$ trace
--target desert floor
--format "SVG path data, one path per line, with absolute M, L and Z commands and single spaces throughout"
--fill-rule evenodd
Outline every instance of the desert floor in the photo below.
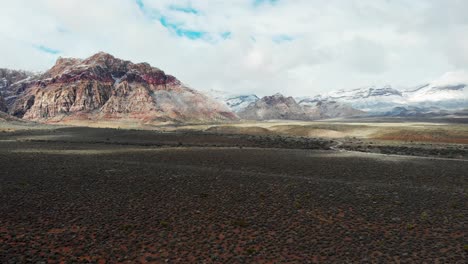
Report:
M 419 138 L 381 138 L 360 134 L 326 138 L 312 135 L 286 134 L 277 129 L 274 133 L 258 133 L 257 128 L 243 135 L 217 125 L 203 128 L 167 127 L 158 131 L 69 127 L 9 127 L 4 123 L 0 137 L 0 263 L 74 262 L 123 263 L 149 262 L 262 263 L 294 262 L 299 263 L 330 262 L 418 262 L 465 263 L 468 246 L 466 242 L 468 147 L 460 141 L 466 139 L 465 125 L 421 125 L 420 133 L 433 135 L 424 141 Z M 321 128 L 309 128 L 315 124 L 304 124 L 306 130 L 331 128 L 338 132 L 340 124 L 316 124 Z M 416 130 L 414 123 L 406 126 L 387 125 L 391 128 Z M 272 131 L 271 126 L 255 125 Z M 361 128 L 369 124 L 352 124 Z

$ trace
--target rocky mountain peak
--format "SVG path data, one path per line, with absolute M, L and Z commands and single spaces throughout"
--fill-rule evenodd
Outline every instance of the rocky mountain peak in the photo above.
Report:
M 256 120 L 288 119 L 293 120 L 304 120 L 308 119 L 308 118 L 302 107 L 291 97 L 286 97 L 279 93 L 270 96 L 266 96 L 252 103 L 244 109 L 238 112 L 239 116 L 245 119 Z
M 59 56 L 56 61 L 55 65 L 60 66 L 65 66 L 70 65 L 77 62 L 81 62 L 82 60 L 83 59 L 73 58 L 68 58 Z
M 265 96 L 259 100 L 269 105 L 273 105 L 281 103 L 289 105 L 296 104 L 296 101 L 291 97 L 286 97 L 280 93 L 276 93 L 276 94 L 269 96 Z
M 92 61 L 104 61 L 115 60 L 116 58 L 112 55 L 108 53 L 101 51 L 89 57 L 87 60 Z
M 129 61 L 120 59 L 113 56 L 113 55 L 103 52 L 99 52 L 83 60 L 80 64 L 81 67 L 86 68 L 91 68 L 98 67 L 110 70 L 111 71 L 118 71 L 123 69 L 134 63 Z M 148 64 L 147 63 L 148 69 L 152 67 Z
M 110 83 L 127 81 L 143 83 L 151 85 L 181 84 L 176 78 L 170 75 L 166 75 L 163 71 L 146 63 L 135 63 L 117 58 L 110 54 L 104 52 L 100 52 L 83 60 L 75 58 L 59 58 L 54 66 L 45 73 L 39 84 L 45 86 L 51 83 L 72 83 L 81 80 L 93 80 Z

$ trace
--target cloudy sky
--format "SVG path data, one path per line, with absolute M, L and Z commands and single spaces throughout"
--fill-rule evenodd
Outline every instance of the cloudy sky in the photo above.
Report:
M 228 0 L 0 0 L 0 67 L 41 71 L 50 68 L 58 57 L 87 57 L 98 51 L 106 51 L 118 57 L 136 62 L 147 62 L 175 76 L 193 88 L 204 90 L 213 89 L 239 93 L 252 92 L 263 95 L 279 92 L 293 96 L 310 95 L 332 90 L 391 84 L 396 87 L 409 87 L 435 79 L 447 72 L 468 69 L 468 1 L 462 0 Z

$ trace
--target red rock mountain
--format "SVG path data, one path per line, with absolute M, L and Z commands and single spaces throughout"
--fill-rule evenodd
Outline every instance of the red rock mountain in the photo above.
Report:
M 100 52 L 84 60 L 71 58 L 59 58 L 52 68 L 40 76 L 30 81 L 26 81 L 26 86 L 8 106 L 9 114 L 26 119 L 40 121 L 58 121 L 78 119 L 110 119 L 133 118 L 145 121 L 221 121 L 237 119 L 237 116 L 224 105 L 207 96 L 187 87 L 173 76 L 165 74 L 162 70 L 152 67 L 146 63 L 134 63 L 116 58 L 109 54 Z

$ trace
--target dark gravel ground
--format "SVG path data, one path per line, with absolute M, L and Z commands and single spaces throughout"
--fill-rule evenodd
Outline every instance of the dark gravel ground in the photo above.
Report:
M 386 154 L 410 156 L 433 157 L 455 159 L 463 159 L 468 160 L 468 145 L 464 144 L 448 144 L 440 143 L 418 142 L 399 142 L 384 140 L 362 139 L 340 139 L 342 143 L 339 148 L 344 150 L 353 151 Z
M 225 136 L 190 133 L 161 134 L 144 131 L 125 131 L 102 129 L 69 128 L 47 131 L 25 131 L 0 134 L 0 263 L 135 263 L 139 262 L 170 263 L 335 263 L 358 262 L 362 263 L 413 262 L 465 263 L 468 244 L 466 239 L 467 201 L 466 197 L 468 161 L 457 160 L 342 152 L 327 150 L 334 142 L 302 139 Z

